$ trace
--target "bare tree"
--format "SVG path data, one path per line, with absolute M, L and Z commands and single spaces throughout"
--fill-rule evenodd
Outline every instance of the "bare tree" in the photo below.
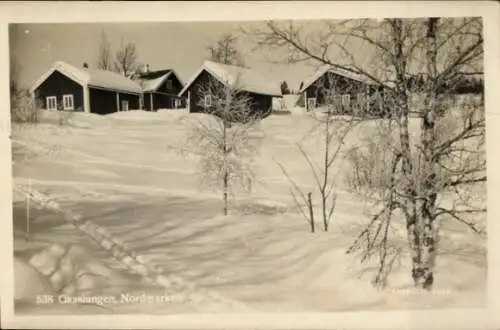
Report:
M 100 37 L 99 46 L 99 50 L 98 61 L 97 66 L 99 69 L 112 71 L 114 69 L 113 62 L 111 55 L 111 45 L 109 41 L 105 32 L 102 32 Z
M 114 65 L 117 72 L 119 72 L 125 76 L 128 76 L 134 73 L 134 72 L 137 67 L 137 58 L 138 56 L 135 44 L 130 42 L 124 44 L 122 39 L 120 48 L 116 52 Z
M 314 159 L 303 143 L 297 143 L 296 145 L 310 171 L 314 185 L 317 191 L 324 231 L 328 231 L 329 227 L 335 208 L 337 199 L 338 179 L 337 177 L 340 159 L 347 136 L 355 127 L 359 123 L 359 119 L 352 117 L 342 117 L 338 116 L 342 111 L 343 106 L 338 98 L 334 97 L 337 86 L 330 76 L 327 79 L 328 83 L 317 87 L 325 97 L 326 108 L 324 107 L 318 111 L 312 111 L 311 115 L 317 122 L 313 129 L 309 134 L 318 133 L 319 141 L 314 145 L 320 145 L 322 152 L 319 161 Z M 314 233 L 314 222 L 313 203 L 312 201 L 315 196 L 312 191 L 305 193 L 298 186 L 287 172 L 284 165 L 280 164 L 279 165 L 283 173 L 291 184 L 293 189 L 290 190 L 295 203 L 305 218 L 311 225 L 311 229 Z M 359 106 L 354 104 L 350 110 L 354 112 L 359 112 L 359 110 L 353 110 Z M 308 213 L 302 210 L 303 205 L 307 207 Z M 350 92 L 348 86 L 343 86 L 346 92 Z M 299 196 L 302 202 L 299 202 Z
M 22 68 L 17 58 L 14 54 L 11 54 L 10 59 L 10 67 L 9 71 L 10 79 L 10 91 L 11 95 L 15 94 L 21 89 L 19 81 L 20 76 Z
M 222 191 L 223 207 L 224 216 L 228 214 L 229 196 L 239 188 L 248 193 L 251 189 L 254 176 L 253 169 L 253 161 L 258 151 L 258 141 L 254 134 L 257 129 L 258 118 L 251 109 L 251 102 L 246 94 L 238 89 L 238 78 L 233 82 L 221 83 L 212 79 L 200 89 L 199 94 L 201 101 L 199 105 L 203 107 L 206 115 L 202 117 L 191 117 L 189 123 L 189 134 L 186 150 L 200 157 L 200 172 L 202 184 Z
M 10 105 L 11 121 L 16 124 L 33 123 L 38 122 L 38 109 L 41 105 L 34 100 L 27 89 L 20 84 L 20 75 L 22 71 L 22 67 L 17 57 L 14 53 L 11 53 L 10 58 L 9 83 L 10 81 Z
M 244 62 L 240 53 L 237 48 L 237 42 L 238 38 L 230 34 L 225 34 L 220 37 L 214 45 L 207 46 L 207 50 L 209 51 L 210 55 L 209 57 L 212 61 L 224 64 L 240 66 L 244 66 Z
M 312 33 L 307 33 L 299 24 L 267 22 L 267 29 L 245 31 L 253 35 L 258 45 L 288 50 L 287 62 L 315 61 L 358 74 L 386 89 L 386 102 L 394 115 L 380 123 L 385 132 L 381 137 L 388 147 L 387 162 L 380 164 L 381 158 L 372 163 L 383 169 L 381 178 L 371 190 L 381 207 L 362 231 L 348 252 L 358 251 L 365 258 L 378 257 L 379 263 L 375 284 L 385 285 L 385 280 L 398 251 L 390 248 L 390 228 L 396 214 L 403 215 L 412 263 L 411 275 L 417 288 L 432 289 L 440 228 L 438 218 L 447 216 L 477 230 L 469 218 L 487 210 L 481 203 L 476 203 L 478 189 L 484 188 L 486 179 L 484 141 L 485 128 L 484 105 L 482 98 L 477 102 L 470 102 L 458 108 L 451 105 L 450 99 L 456 99 L 453 87 L 461 76 L 473 74 L 482 75 L 483 41 L 482 22 L 480 18 L 429 18 L 425 19 L 348 20 L 339 22 L 323 21 L 323 27 Z M 421 124 L 416 142 L 411 140 L 410 116 L 416 116 Z M 417 94 L 409 87 L 410 77 L 416 74 L 425 78 Z M 421 98 L 419 102 L 410 101 L 416 94 Z M 368 53 L 368 59 L 359 56 Z

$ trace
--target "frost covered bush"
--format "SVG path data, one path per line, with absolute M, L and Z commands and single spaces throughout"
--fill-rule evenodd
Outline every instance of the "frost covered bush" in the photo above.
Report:
M 38 112 L 41 107 L 39 103 L 34 100 L 27 92 L 22 91 L 11 94 L 11 121 L 17 123 L 36 123 L 39 119 Z

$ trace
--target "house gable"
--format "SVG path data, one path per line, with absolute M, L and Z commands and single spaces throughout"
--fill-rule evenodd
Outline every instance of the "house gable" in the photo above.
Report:
M 353 95 L 359 93 L 366 93 L 368 88 L 372 89 L 371 86 L 372 86 L 351 78 L 343 76 L 333 72 L 327 72 L 319 77 L 315 82 L 308 86 L 305 90 L 307 93 L 308 97 L 316 97 L 321 94 L 325 95 L 330 91 L 334 94 L 349 94 Z
M 56 97 L 57 104 L 62 104 L 63 100 L 63 95 L 72 95 L 74 109 L 84 109 L 84 87 L 70 77 L 58 70 L 51 70 L 49 75 L 45 76 L 43 80 L 32 92 L 36 100 L 42 104 L 43 108 L 47 108 L 46 99 L 48 97 Z
M 205 70 L 202 70 L 191 83 L 188 87 L 180 96 L 183 96 L 187 94 L 186 92 L 189 91 L 189 97 L 190 111 L 193 112 L 200 112 L 204 111 L 203 107 L 201 104 L 203 100 L 203 90 L 206 89 L 209 84 L 218 84 L 218 87 L 223 88 L 224 86 L 220 81 L 209 72 Z
M 254 72 L 246 68 L 222 64 L 209 61 L 205 61 L 202 65 L 185 85 L 183 89 L 179 92 L 179 96 L 183 96 L 203 72 L 208 72 L 215 78 L 224 85 L 237 83 L 236 88 L 242 91 L 258 94 L 274 96 L 281 96 L 281 92 L 279 84 L 274 83 Z

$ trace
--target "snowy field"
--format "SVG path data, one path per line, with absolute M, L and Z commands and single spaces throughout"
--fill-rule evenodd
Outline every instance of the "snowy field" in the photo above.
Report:
M 311 131 L 316 122 L 297 108 L 290 115 L 272 115 L 261 122 L 257 136 L 260 146 L 255 183 L 251 194 L 235 196 L 227 217 L 222 216 L 221 198 L 217 192 L 199 190 L 196 158 L 184 155 L 179 151 L 186 139 L 186 121 L 192 116 L 182 111 L 163 110 L 158 112 L 129 111 L 104 116 L 76 113 L 61 126 L 51 114 L 45 114 L 42 122 L 34 126 L 13 127 L 14 185 L 35 189 L 52 197 L 62 206 L 107 229 L 111 235 L 165 271 L 243 304 L 258 312 L 321 312 L 440 308 L 483 308 L 486 303 L 486 241 L 452 220 L 443 222 L 442 251 L 438 258 L 434 294 L 413 291 L 408 256 L 403 256 L 390 278 L 387 289 L 383 292 L 371 287 L 369 265 L 363 268 L 345 253 L 367 218 L 363 202 L 341 186 L 330 232 L 310 233 L 308 224 L 294 208 L 287 181 L 276 162 L 282 163 L 301 187 L 312 186 L 312 177 L 294 143 L 301 141 L 311 152 L 313 157 L 320 157 L 321 151 Z M 45 209 L 29 209 L 30 229 L 27 237 L 26 197 L 14 193 L 15 258 L 24 265 L 16 268 L 15 279 L 27 278 L 26 264 L 35 255 L 55 243 L 61 246 L 76 246 L 90 264 L 98 265 L 98 272 L 107 278 L 93 293 L 164 292 L 158 285 L 145 281 L 128 270 L 88 237 L 54 213 Z M 194 302 L 186 300 L 152 307 L 141 303 L 108 306 L 104 308 L 70 305 L 54 307 L 32 304 L 34 290 L 22 293 L 16 304 L 16 313 L 168 313 L 214 311 L 227 311 L 228 306 Z M 347 140 L 348 144 L 358 143 L 361 136 L 369 134 L 374 125 L 368 123 L 352 133 Z M 395 244 L 406 245 L 403 234 L 395 236 Z M 41 290 L 50 290 L 49 286 L 40 284 Z

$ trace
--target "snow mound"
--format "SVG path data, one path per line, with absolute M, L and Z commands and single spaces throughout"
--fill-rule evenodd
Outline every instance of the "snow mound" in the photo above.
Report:
M 99 126 L 109 126 L 109 119 L 105 116 L 91 113 L 79 112 L 74 112 L 67 121 L 72 125 L 78 127 L 82 127 L 87 128 Z
M 29 265 L 41 275 L 44 275 L 47 282 L 52 290 L 66 294 L 82 294 L 110 287 L 120 282 L 121 276 L 116 272 L 89 255 L 86 250 L 76 245 L 64 246 L 54 244 L 30 258 Z
M 289 94 L 287 95 L 283 95 L 283 98 L 286 110 L 287 109 L 291 109 L 295 107 L 300 96 L 301 95 L 293 94 Z
M 37 295 L 49 294 L 53 294 L 54 291 L 49 280 L 34 267 L 27 263 L 17 258 L 14 258 L 14 272 L 15 276 L 14 285 L 14 297 L 15 301 L 33 302 Z
M 161 122 L 176 121 L 182 118 L 188 114 L 185 110 L 181 109 L 165 109 L 157 111 L 133 110 L 130 111 L 116 112 L 105 116 L 114 120 L 127 121 L 148 122 L 146 121 Z
M 192 124 L 197 123 L 206 124 L 204 125 L 216 124 L 218 123 L 218 119 L 214 116 L 210 114 L 202 113 L 192 113 L 188 115 L 190 116 L 183 117 L 182 120 L 185 123 L 192 123 Z
M 288 108 L 292 115 L 301 115 L 299 116 L 307 115 L 307 111 L 304 107 L 292 106 Z
M 152 119 L 159 116 L 157 112 L 146 111 L 144 110 L 130 110 L 128 111 L 124 111 L 116 112 L 106 115 L 109 118 L 117 119 L 134 120 L 147 120 Z
M 161 109 L 156 112 L 158 116 L 162 118 L 162 120 L 176 120 L 181 119 L 190 114 L 188 110 L 184 108 L 179 108 L 181 109 Z

